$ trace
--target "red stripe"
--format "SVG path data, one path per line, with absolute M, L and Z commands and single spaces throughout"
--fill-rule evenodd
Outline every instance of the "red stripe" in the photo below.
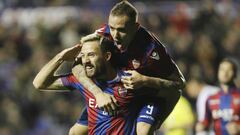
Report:
M 79 83 L 79 82 L 74 75 L 70 75 L 69 77 L 68 75 L 68 79 L 70 83 Z
M 89 96 L 87 101 L 88 111 L 88 121 L 89 135 L 94 135 L 95 133 L 97 119 L 98 115 L 97 110 L 98 109 L 89 107 Z M 95 107 L 95 103 L 96 103 L 95 101 L 94 105 Z M 94 100 L 96 99 L 94 98 L 93 98 Z M 90 98 L 92 98 L 91 96 Z
M 214 126 L 214 130 L 216 135 L 222 135 L 221 130 L 221 119 L 219 119 L 214 122 L 215 123 Z
M 116 118 L 114 117 L 113 116 L 110 127 L 107 131 L 106 135 L 124 135 L 124 129 L 125 121 L 123 117 Z
M 95 134 L 95 130 L 93 129 L 96 129 L 97 116 L 98 116 L 97 110 L 98 109 L 94 108 L 89 107 L 89 100 L 90 98 L 95 100 L 94 101 L 93 107 L 94 106 L 95 108 L 96 104 L 96 100 L 91 92 L 87 90 L 87 89 L 83 87 L 84 90 L 83 91 L 84 97 L 85 95 L 86 104 L 88 108 L 88 121 L 89 135 L 93 135 Z M 72 83 L 79 83 L 79 82 L 76 78 L 76 77 L 72 75 L 68 77 L 69 82 Z
M 106 30 L 107 25 L 105 24 L 103 24 L 100 28 L 96 30 L 97 33 L 103 35 L 104 35 L 104 34 Z

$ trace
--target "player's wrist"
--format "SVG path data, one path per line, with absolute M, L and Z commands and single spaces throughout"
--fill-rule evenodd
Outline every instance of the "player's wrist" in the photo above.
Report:
M 82 44 L 90 40 L 96 39 L 100 38 L 101 35 L 97 32 L 95 32 L 93 33 L 83 37 L 80 39 L 80 43 Z

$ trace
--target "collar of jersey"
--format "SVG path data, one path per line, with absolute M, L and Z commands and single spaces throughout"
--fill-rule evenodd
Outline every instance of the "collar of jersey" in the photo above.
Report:
M 236 86 L 232 85 L 234 86 L 230 86 L 228 89 L 228 92 L 226 94 L 231 93 L 238 90 Z M 225 94 L 223 90 L 222 87 L 220 91 L 220 92 L 224 94 Z

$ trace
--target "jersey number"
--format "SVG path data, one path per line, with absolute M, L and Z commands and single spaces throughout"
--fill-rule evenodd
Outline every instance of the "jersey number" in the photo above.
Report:
M 147 108 L 150 109 L 145 112 L 150 115 L 151 115 L 153 111 L 153 107 L 155 106 L 151 105 L 148 105 Z

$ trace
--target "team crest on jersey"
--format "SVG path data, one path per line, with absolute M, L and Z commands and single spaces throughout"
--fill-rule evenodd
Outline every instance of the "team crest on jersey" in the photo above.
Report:
M 127 89 L 124 88 L 120 86 L 119 85 L 117 89 L 119 96 L 124 97 L 127 95 Z
M 152 59 L 159 60 L 160 59 L 159 54 L 155 51 L 153 51 L 150 56 Z
M 141 64 L 139 60 L 134 59 L 133 58 L 132 63 L 134 69 L 138 69 L 139 68 Z

